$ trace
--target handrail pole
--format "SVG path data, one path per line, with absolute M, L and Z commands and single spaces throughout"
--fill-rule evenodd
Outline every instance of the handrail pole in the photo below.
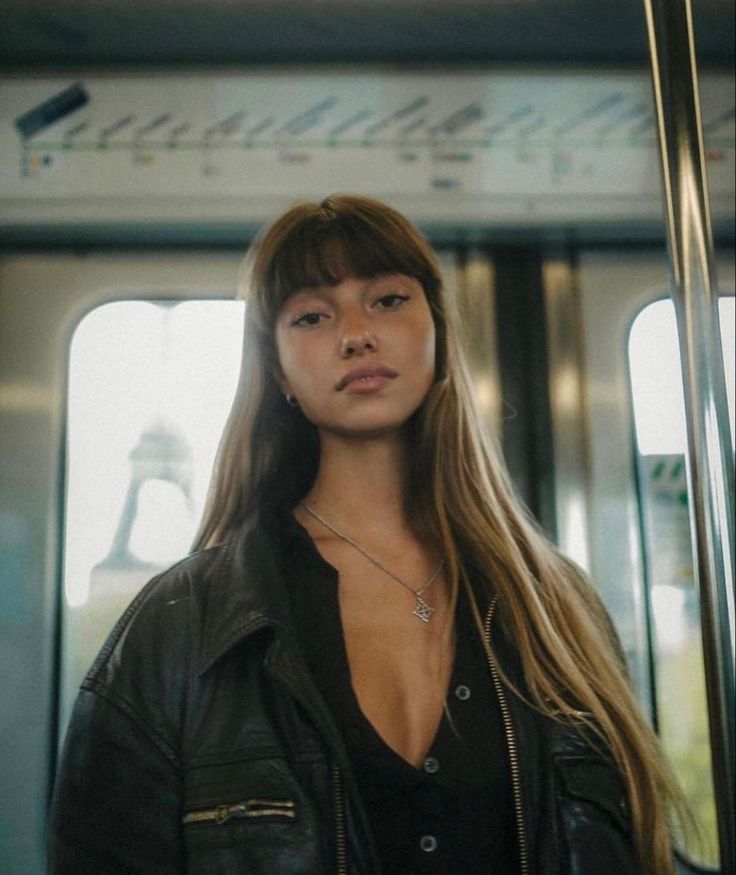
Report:
M 734 785 L 734 528 L 733 524 L 734 468 L 729 427 L 717 295 L 712 288 L 713 248 L 699 103 L 690 0 L 644 0 L 647 24 L 664 190 L 665 212 L 672 279 L 672 293 L 677 319 L 687 423 L 688 482 L 695 577 L 699 588 L 715 796 L 722 872 L 734 875 L 736 868 Z

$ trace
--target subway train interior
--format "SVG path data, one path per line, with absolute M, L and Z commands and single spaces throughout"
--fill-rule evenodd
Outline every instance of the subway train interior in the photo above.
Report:
M 402 211 L 420 227 L 439 253 L 446 286 L 459 314 L 478 405 L 497 438 L 519 493 L 548 535 L 590 574 L 612 617 L 627 655 L 631 679 L 701 827 L 698 840 L 677 849 L 680 873 L 733 872 L 733 582 L 732 506 L 734 443 L 734 9 L 730 0 L 615 0 L 269 0 L 6 0 L 0 47 L 0 870 L 17 875 L 45 873 L 45 823 L 59 749 L 79 683 L 118 617 L 146 581 L 189 551 L 205 500 L 211 468 L 238 375 L 243 313 L 237 283 L 242 257 L 259 226 L 292 202 L 345 191 L 379 197 Z M 696 361 L 707 371 L 703 417 L 717 423 L 722 467 L 705 498 L 697 490 L 697 395 L 686 377 Z M 718 516 L 722 538 L 704 537 L 701 525 Z M 708 313 L 717 329 L 697 336 L 698 314 Z M 684 81 L 695 82 L 693 107 L 680 99 Z

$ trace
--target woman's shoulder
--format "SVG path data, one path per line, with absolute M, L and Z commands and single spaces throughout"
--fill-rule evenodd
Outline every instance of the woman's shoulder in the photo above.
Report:
M 166 609 L 180 603 L 189 604 L 203 600 L 207 591 L 208 583 L 222 561 L 226 553 L 226 544 L 222 544 L 206 549 L 194 551 L 152 577 L 143 587 L 120 618 L 118 626 L 124 626 L 132 617 L 140 615 L 147 617 L 158 616 L 166 622 L 169 613 Z
M 172 608 L 194 608 L 205 599 L 209 582 L 221 563 L 226 551 L 225 545 L 219 545 L 208 549 L 193 552 L 151 578 L 143 587 L 120 618 L 113 632 L 123 633 L 132 623 L 134 618 L 138 623 L 155 621 L 167 625 L 171 623 L 179 625 L 178 611 L 171 611 Z
M 259 625 L 278 622 L 283 619 L 284 609 L 280 595 L 280 570 L 278 560 L 278 545 L 260 521 L 231 531 L 220 544 L 193 553 L 151 579 L 131 603 L 114 627 L 85 680 L 89 687 L 109 684 L 123 675 L 127 676 L 139 666 L 157 676 L 180 676 L 183 668 L 200 676 L 236 640 Z
M 151 578 L 133 600 L 114 626 L 83 682 L 83 688 L 110 694 L 115 690 L 125 697 L 127 688 L 131 691 L 151 688 L 150 679 L 157 676 L 175 678 L 189 665 L 198 645 L 201 624 L 210 582 L 222 560 L 224 547 L 218 546 L 193 553 Z M 178 666 L 177 672 L 169 670 Z

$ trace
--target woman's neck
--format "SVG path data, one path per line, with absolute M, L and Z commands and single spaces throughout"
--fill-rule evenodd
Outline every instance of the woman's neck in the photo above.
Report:
M 402 435 L 395 434 L 376 438 L 355 439 L 334 435 L 322 435 L 320 462 L 317 477 L 305 501 L 337 526 L 346 530 L 381 533 L 389 531 L 396 533 L 409 529 L 406 498 L 409 466 L 407 445 Z

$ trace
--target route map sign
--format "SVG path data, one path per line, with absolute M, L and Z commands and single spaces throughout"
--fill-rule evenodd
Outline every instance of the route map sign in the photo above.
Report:
M 419 218 L 516 223 L 660 218 L 660 180 L 650 84 L 646 74 L 568 72 L 336 73 L 305 71 L 287 73 L 95 75 L 74 78 L 0 78 L 0 224 L 46 221 L 260 219 L 267 206 L 342 190 L 385 197 Z M 731 75 L 703 76 L 701 94 L 713 214 L 732 216 L 734 196 L 734 89 Z

